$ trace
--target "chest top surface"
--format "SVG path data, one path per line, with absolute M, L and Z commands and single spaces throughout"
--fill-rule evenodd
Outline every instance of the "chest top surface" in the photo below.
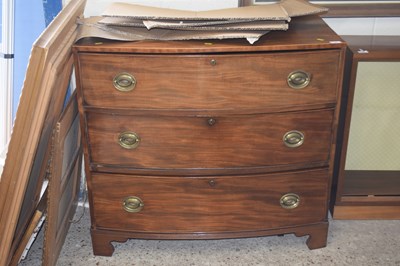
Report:
M 244 39 L 209 40 L 171 41 L 156 41 L 150 40 L 131 42 L 125 42 L 92 38 L 88 38 L 78 41 L 73 48 L 75 52 L 123 53 L 159 53 L 163 54 L 198 53 L 238 52 L 260 52 L 269 51 L 329 49 L 341 48 L 345 46 L 345 42 L 318 16 L 309 16 L 307 17 L 295 18 L 290 22 L 288 31 L 275 31 L 268 33 L 254 44 L 250 44 Z

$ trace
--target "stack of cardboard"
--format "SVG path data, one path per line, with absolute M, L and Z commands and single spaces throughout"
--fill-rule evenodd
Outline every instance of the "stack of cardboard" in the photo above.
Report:
M 302 0 L 284 0 L 280 2 L 270 4 L 196 12 L 164 8 L 159 8 L 123 3 L 114 3 L 110 5 L 101 17 L 94 17 L 80 21 L 81 27 L 81 33 L 79 37 L 100 37 L 110 39 L 134 41 L 146 39 L 159 40 L 217 39 L 236 38 L 246 38 L 250 43 L 254 43 L 262 36 L 272 30 L 287 30 L 292 17 L 316 14 L 327 11 L 326 8 L 316 6 Z

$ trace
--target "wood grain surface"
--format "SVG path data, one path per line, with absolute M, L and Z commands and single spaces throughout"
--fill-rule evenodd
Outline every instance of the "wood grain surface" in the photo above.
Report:
M 37 191 L 42 187 L 43 174 L 48 164 L 49 146 L 53 128 L 62 110 L 63 98 L 65 96 L 72 69 L 72 58 L 71 47 L 76 35 L 76 18 L 82 15 L 85 1 L 72 1 L 54 20 L 33 45 L 29 63 L 16 116 L 3 172 L 1 177 L 0 196 L 0 266 L 7 265 L 19 243 L 20 237 L 24 231 L 36 209 L 39 200 Z M 22 210 L 23 206 L 27 206 Z
M 321 162 L 328 164 L 329 156 L 332 140 L 331 126 L 333 121 L 333 109 L 324 110 L 270 114 L 266 114 L 218 116 L 212 117 L 216 122 L 211 127 L 207 122 L 211 117 L 173 116 L 149 116 L 145 115 L 135 116 L 87 113 L 88 139 L 88 144 L 90 148 L 90 161 L 95 164 L 106 164 L 118 167 L 150 168 L 159 169 L 194 168 L 254 167 Z M 140 145 L 134 149 L 123 149 L 118 142 L 119 135 L 124 132 L 135 132 L 140 138 Z M 284 145 L 283 136 L 292 129 L 304 133 L 304 144 L 298 147 L 290 148 Z
M 241 176 L 212 176 L 191 178 L 177 177 L 135 176 L 124 175 L 92 174 L 93 205 L 95 221 L 94 226 L 98 228 L 157 233 L 197 233 L 202 232 L 213 233 L 261 230 L 320 222 L 326 219 L 328 184 L 327 169 L 265 175 Z M 128 213 L 122 207 L 123 199 L 129 196 L 136 196 L 143 200 L 145 206 L 139 213 Z M 283 209 L 280 205 L 280 198 L 287 193 L 296 193 L 300 198 L 300 205 L 294 209 Z
M 271 32 L 251 46 L 244 40 L 167 41 L 116 42 L 93 38 L 79 41 L 73 48 L 76 59 L 80 114 L 91 208 L 93 249 L 95 254 L 110 256 L 113 252 L 112 241 L 122 242 L 130 238 L 169 239 L 208 239 L 261 236 L 275 234 L 294 233 L 298 236 L 310 235 L 307 245 L 310 249 L 325 247 L 328 227 L 327 210 L 335 151 L 344 64 L 345 44 L 319 17 L 311 16 L 293 20 L 287 32 Z M 120 72 L 130 72 L 137 81 L 136 87 L 128 93 L 118 92 L 111 82 Z M 290 72 L 300 70 L 310 73 L 311 81 L 306 88 L 295 90 L 288 87 L 287 78 Z M 136 149 L 125 150 L 118 144 L 120 132 L 135 132 L 141 139 Z M 292 149 L 284 145 L 283 136 L 290 130 L 302 131 L 305 137 L 303 145 Z M 127 213 L 122 206 L 123 200 L 129 196 L 140 197 L 144 202 L 143 210 L 137 213 Z M 279 201 L 286 192 L 300 195 L 300 206 L 290 210 L 281 208 Z
M 337 94 L 340 53 L 339 49 L 326 51 L 308 52 L 257 53 L 194 55 L 126 55 L 104 54 L 79 54 L 79 65 L 85 105 L 100 107 L 118 108 L 177 109 L 215 109 L 270 108 L 276 106 L 304 106 L 317 103 L 322 104 L 335 103 Z M 114 88 L 112 79 L 121 73 L 129 73 L 135 77 L 137 82 L 136 86 L 131 92 L 121 92 Z M 310 75 L 311 81 L 309 85 L 302 89 L 294 89 L 288 86 L 287 81 L 289 74 L 297 70 L 305 71 Z M 213 59 L 217 64 L 210 64 Z

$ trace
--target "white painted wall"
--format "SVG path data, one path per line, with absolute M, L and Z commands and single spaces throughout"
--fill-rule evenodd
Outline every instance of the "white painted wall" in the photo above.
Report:
M 121 2 L 131 3 L 158 7 L 179 9 L 199 11 L 213 9 L 217 9 L 234 7 L 238 7 L 238 0 L 181 0 L 118 0 Z M 94 16 L 99 16 L 105 9 L 109 4 L 117 1 L 109 0 L 87 0 L 85 12 L 85 17 Z
M 339 35 L 400 35 L 400 17 L 390 17 L 388 18 L 328 18 L 324 19 L 329 26 Z
M 12 118 L 12 90 L 11 90 L 13 82 L 12 74 L 13 66 L 13 59 L 7 59 L 1 58 L 0 61 L 0 176 L 1 176 L 7 149 L 7 143 L 9 140 L 11 132 Z M 0 1 L 2 15 L 1 16 L 1 30 L 0 53 L 7 54 L 14 54 L 13 43 L 13 23 L 11 23 L 14 19 L 14 6 L 13 1 L 7 0 Z

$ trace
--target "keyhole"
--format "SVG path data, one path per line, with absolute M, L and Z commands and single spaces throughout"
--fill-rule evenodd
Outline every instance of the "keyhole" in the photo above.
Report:
M 216 185 L 216 181 L 215 180 L 211 180 L 208 182 L 211 187 L 214 187 Z
M 209 126 L 213 126 L 216 122 L 216 119 L 212 118 L 209 118 L 207 121 L 207 122 Z

